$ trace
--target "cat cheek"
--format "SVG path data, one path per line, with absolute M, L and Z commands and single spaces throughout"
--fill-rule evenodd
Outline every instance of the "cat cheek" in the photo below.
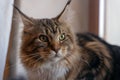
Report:
M 71 50 L 74 48 L 73 44 L 70 44 L 68 49 Z
M 65 57 L 68 53 L 67 47 L 65 47 L 61 49 L 59 53 L 63 55 Z
M 46 46 L 48 45 L 43 45 L 45 46 L 40 46 L 38 49 L 39 52 L 49 52 L 51 50 Z
M 49 55 L 48 54 L 43 52 L 44 53 L 39 53 L 39 54 L 43 60 L 47 60 L 47 59 Z
M 55 51 L 51 50 L 49 56 L 51 58 L 55 56 L 56 55 Z
M 44 57 L 45 55 L 45 57 L 49 55 L 50 53 L 50 49 L 40 48 L 38 50 L 38 54 Z

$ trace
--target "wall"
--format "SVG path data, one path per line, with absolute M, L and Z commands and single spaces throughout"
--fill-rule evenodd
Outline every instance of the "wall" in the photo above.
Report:
M 12 8 L 13 0 L 0 0 L 0 80 L 3 80 L 2 76 L 3 78 L 3 74 L 5 63 L 6 58 L 8 47 L 8 45 L 10 33 L 11 28 L 12 14 L 13 6 Z
M 119 10 L 120 6 L 120 0 L 106 0 L 106 12 L 105 10 L 106 14 L 106 35 L 105 33 L 106 37 L 106 40 L 111 43 L 114 44 L 120 45 L 120 8 Z

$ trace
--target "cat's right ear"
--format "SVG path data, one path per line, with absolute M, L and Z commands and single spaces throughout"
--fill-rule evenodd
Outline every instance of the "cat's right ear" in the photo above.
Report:
M 18 11 L 21 16 L 23 24 L 26 26 L 33 25 L 34 23 L 33 24 L 33 19 L 27 16 L 21 11 L 19 10 L 17 6 L 13 5 L 16 10 Z

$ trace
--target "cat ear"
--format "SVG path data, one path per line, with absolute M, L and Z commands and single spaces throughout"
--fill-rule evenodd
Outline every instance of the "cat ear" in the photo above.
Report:
M 65 11 L 67 7 L 71 2 L 71 0 L 68 0 L 68 1 L 61 13 L 56 17 L 54 19 L 58 21 L 59 21 L 61 17 Z
M 33 24 L 33 19 L 28 17 L 29 16 L 27 16 L 14 5 L 13 5 L 16 10 L 18 11 L 21 16 L 23 23 L 23 24 L 27 26 L 28 25 L 33 25 L 34 23 Z

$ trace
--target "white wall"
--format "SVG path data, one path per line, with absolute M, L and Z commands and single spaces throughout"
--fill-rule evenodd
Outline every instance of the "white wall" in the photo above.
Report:
M 21 0 L 21 10 L 28 15 L 35 18 L 52 18 L 58 15 L 63 9 L 65 5 L 68 0 Z M 68 13 L 65 13 L 68 15 L 69 19 L 70 22 L 73 27 L 73 30 L 76 32 L 83 32 L 88 30 L 88 23 L 89 7 L 89 0 L 72 0 L 72 2 L 69 7 Z M 69 11 L 70 9 L 70 13 Z
M 5 63 L 6 57 L 8 46 L 9 39 L 11 27 L 12 13 L 13 5 L 12 7 L 13 1 L 14 0 L 0 0 L 0 80 L 2 80 L 3 74 Z
M 111 43 L 114 44 L 120 45 L 120 0 L 106 0 L 106 40 Z

